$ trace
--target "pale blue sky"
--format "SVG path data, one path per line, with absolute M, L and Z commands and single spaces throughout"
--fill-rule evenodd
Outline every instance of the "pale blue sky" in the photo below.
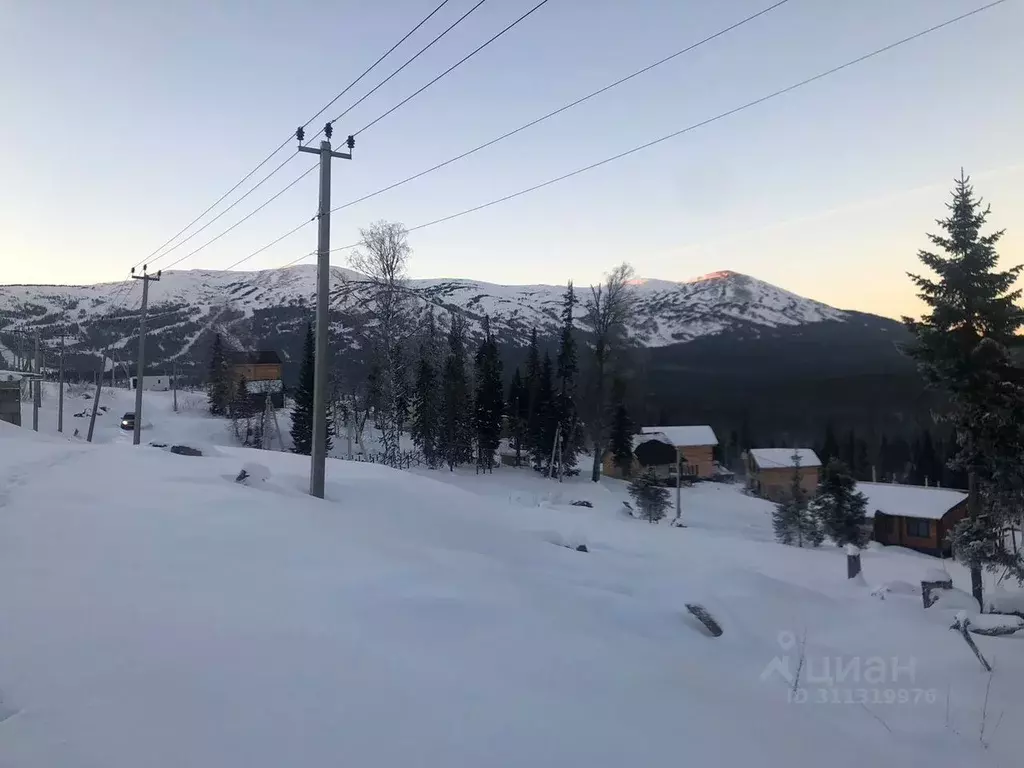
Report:
M 411 272 L 417 277 L 456 276 L 510 283 L 591 281 L 623 258 L 648 277 L 682 279 L 721 269 L 738 270 L 835 305 L 894 315 L 917 309 L 904 271 L 918 268 L 914 255 L 943 209 L 951 179 L 963 164 L 994 208 L 992 223 L 1009 228 L 1002 252 L 1007 265 L 1024 260 L 1024 88 L 1024 7 L 1012 1 L 800 90 L 590 173 L 493 208 L 412 234 Z M 0 265 L 0 283 L 114 281 L 216 199 L 435 5 L 437 0 L 161 0 L 1 0 L 0 5 Z M 358 228 L 380 218 L 416 225 L 520 189 L 702 120 L 982 4 L 982 0 L 792 0 L 777 10 L 643 77 L 455 165 L 333 216 L 333 243 L 340 246 L 358 238 Z M 334 165 L 334 203 L 341 203 L 460 153 L 767 6 L 771 0 L 552 0 L 517 28 L 358 140 L 355 160 Z M 338 137 L 362 127 L 534 4 L 535 0 L 489 0 L 461 26 L 337 125 Z M 315 212 L 317 187 L 312 174 L 264 211 L 179 267 L 223 268 L 291 228 Z M 474 3 L 454 1 L 329 113 L 334 115 Z M 212 227 L 155 266 L 168 263 L 218 233 L 297 176 L 310 156 L 303 155 Z M 252 260 L 246 267 L 276 267 L 316 247 L 311 226 Z

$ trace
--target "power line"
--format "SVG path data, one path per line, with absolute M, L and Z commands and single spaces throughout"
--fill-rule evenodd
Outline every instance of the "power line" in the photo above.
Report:
M 265 208 L 294 186 L 319 166 L 314 165 L 310 167 L 299 176 L 270 198 L 254 209 L 245 216 L 223 231 L 203 244 L 177 259 L 164 267 L 164 269 L 170 269 L 204 249 L 232 231 L 256 214 Z
M 409 232 L 421 230 L 517 198 L 608 164 L 743 111 L 813 83 L 908 43 L 1002 4 L 1008 0 L 996 0 L 921 31 L 793 84 L 684 128 L 570 172 L 488 202 L 409 228 Z M 357 247 L 359 242 L 332 249 L 332 253 Z M 282 266 L 291 266 L 306 258 L 310 254 L 305 254 Z
M 329 102 L 315 115 L 302 126 L 307 127 L 314 120 L 320 116 L 383 61 L 413 34 L 417 31 L 451 0 L 442 0 L 430 13 L 411 29 L 386 52 L 364 71 Z
M 275 168 L 241 196 L 208 221 L 204 225 L 193 232 L 160 255 L 147 261 L 138 263 L 132 268 L 136 268 L 143 263 L 152 264 L 166 257 L 205 230 L 247 198 L 267 181 L 276 174 L 297 155 L 296 150 Z M 306 175 L 307 171 L 285 188 L 289 188 Z
M 580 98 L 456 156 L 413 175 L 331 209 L 332 213 L 352 206 L 404 185 L 467 157 L 562 113 L 677 58 L 750 22 L 789 2 L 789 0 L 780 0 L 773 4 L 711 35 Z M 304 222 L 267 245 L 230 265 L 226 269 L 233 269 L 303 228 L 312 220 Z
M 477 0 L 479 1 L 449 26 L 387 77 L 345 110 L 330 121 L 332 125 L 350 112 L 412 63 L 480 7 L 487 0 Z M 310 143 L 318 136 L 319 132 L 310 139 Z
M 400 108 L 458 67 L 495 41 L 546 4 L 550 0 L 542 0 L 532 8 L 512 22 L 460 60 L 409 96 L 357 131 L 352 135 L 357 135 L 364 132 L 371 127 Z
M 140 264 L 151 260 L 155 261 L 154 257 L 167 246 L 199 221 L 249 179 L 293 140 L 294 134 L 290 134 L 287 138 L 249 172 L 243 178 L 188 224 L 141 261 L 134 265 L 136 269 Z M 442 0 L 429 14 L 420 21 L 393 45 L 379 58 L 303 124 L 303 129 L 321 115 L 357 84 L 395 50 L 445 6 L 451 0 Z M 257 185 L 257 187 L 283 167 L 283 163 Z M 295 155 L 291 155 L 286 162 L 290 161 Z M 251 193 L 251 189 L 243 198 Z M 166 254 L 156 257 L 161 258 Z
M 772 5 L 707 37 L 626 76 L 561 107 L 456 156 L 433 166 L 425 170 L 332 209 L 332 213 L 365 201 L 383 193 L 392 190 L 463 159 L 577 106 L 608 91 L 679 57 L 744 25 L 790 1 L 780 0 Z
M 316 216 L 314 216 L 267 244 L 225 268 L 226 270 L 230 270 L 238 266 L 280 242 L 316 220 Z M 307 255 L 316 254 L 314 251 Z

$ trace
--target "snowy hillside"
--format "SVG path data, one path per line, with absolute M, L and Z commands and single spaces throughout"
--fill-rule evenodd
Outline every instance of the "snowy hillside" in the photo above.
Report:
M 315 272 L 312 264 L 283 269 L 249 272 L 192 270 L 166 272 L 159 282 L 151 284 L 150 307 L 156 342 L 149 356 L 154 362 L 171 359 L 189 360 L 192 348 L 213 327 L 242 344 L 272 341 L 272 336 L 295 334 L 303 329 L 315 291 Z M 772 328 L 846 319 L 846 313 L 741 274 L 720 271 L 685 283 L 640 279 L 636 284 L 637 306 L 635 318 L 645 344 L 663 346 L 741 328 Z M 0 344 L 10 348 L 16 343 L 11 331 L 41 327 L 45 337 L 55 335 L 60 324 L 68 325 L 74 351 L 91 354 L 103 347 L 123 348 L 135 337 L 135 312 L 141 290 L 136 280 L 131 285 L 55 286 L 0 286 Z M 496 333 L 505 340 L 523 345 L 535 326 L 542 336 L 556 333 L 564 286 L 504 286 L 459 279 L 412 280 L 411 287 L 425 303 L 461 309 L 470 315 L 476 328 L 487 314 Z M 332 290 L 336 342 L 340 348 L 360 346 L 359 327 L 369 319 L 359 308 L 358 291 L 350 282 L 360 277 L 350 270 L 335 268 Z M 588 292 L 585 286 L 577 288 L 581 298 Z
M 863 555 L 866 584 L 846 581 L 844 553 L 833 547 L 807 551 L 772 543 L 769 504 L 715 483 L 683 492 L 685 528 L 649 524 L 623 515 L 624 486 L 618 481 L 553 483 L 528 470 L 500 469 L 493 474 L 397 471 L 373 465 L 330 460 L 326 501 L 305 495 L 308 458 L 217 445 L 224 423 L 202 417 L 202 407 L 174 415 L 167 406 L 168 393 L 147 393 L 153 432 L 202 444 L 205 456 L 189 457 L 116 441 L 94 445 L 0 424 L 0 764 L 28 768 L 220 766 L 225 768 L 335 765 L 377 766 L 659 768 L 686 764 L 799 768 L 927 765 L 932 768 L 1017 766 L 1022 750 L 1024 638 L 976 638 L 997 671 L 990 678 L 949 624 L 954 611 L 937 606 L 925 612 L 913 588 L 938 561 L 897 549 L 872 549 Z M 690 601 L 704 604 L 723 624 L 724 635 L 713 639 L 684 609 Z M 46 398 L 40 428 L 53 432 L 53 399 Z M 960 588 L 970 581 L 955 564 L 950 572 Z M 253 470 L 246 485 L 234 481 L 243 465 Z M 570 506 L 574 499 L 591 500 L 592 508 Z

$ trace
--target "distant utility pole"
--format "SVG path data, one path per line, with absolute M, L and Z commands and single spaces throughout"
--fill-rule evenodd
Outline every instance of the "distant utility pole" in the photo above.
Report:
M 172 363 L 172 375 L 173 397 L 173 411 L 178 412 L 178 406 L 177 393 L 178 389 L 177 374 L 177 363 Z
M 333 152 L 330 140 L 333 129 L 331 123 L 326 123 L 324 130 L 325 140 L 321 141 L 319 148 L 299 146 L 299 151 L 318 154 L 320 159 L 320 190 L 318 218 L 317 281 L 314 380 L 312 424 L 311 466 L 310 477 L 310 495 L 320 498 L 324 497 L 326 462 L 326 401 L 329 365 L 328 356 L 330 262 L 330 231 L 331 165 L 332 158 L 351 160 L 355 137 L 350 135 L 347 140 L 348 153 Z M 296 138 L 301 143 L 304 139 L 304 131 L 301 126 L 296 132 Z
M 91 443 L 93 438 L 94 428 L 97 412 L 99 410 L 100 398 L 105 369 L 106 356 L 101 354 L 100 357 L 100 364 L 99 375 L 97 379 L 93 407 L 88 428 L 87 441 Z
M 57 432 L 63 433 L 64 388 L 65 381 L 64 368 L 65 340 L 63 326 L 61 330 L 60 345 L 59 370 L 58 376 L 59 382 L 58 413 Z
M 134 420 L 133 445 L 139 445 L 141 440 L 141 430 L 143 401 L 142 397 L 145 365 L 146 316 L 148 305 L 148 288 L 150 281 L 160 281 L 161 270 L 154 276 L 147 274 L 147 267 L 143 264 L 143 274 L 139 276 L 134 274 L 134 267 L 131 271 L 133 279 L 139 279 L 143 281 L 143 291 L 141 307 L 138 357 L 136 375 L 136 386 Z
M 33 383 L 33 430 L 38 432 L 39 410 L 41 402 L 41 380 L 42 358 L 40 339 L 40 331 L 38 327 L 35 330 L 35 353 L 34 370 L 36 377 Z

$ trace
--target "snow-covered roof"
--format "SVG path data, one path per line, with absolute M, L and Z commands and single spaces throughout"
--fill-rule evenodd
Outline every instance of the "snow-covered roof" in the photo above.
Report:
M 641 444 L 654 440 L 661 442 L 674 447 L 674 443 L 664 434 L 660 432 L 645 432 L 644 433 L 635 435 L 632 436 L 632 447 L 634 451 Z
M 675 447 L 712 446 L 718 445 L 717 437 L 711 427 L 706 425 L 695 425 L 691 426 L 654 426 L 641 428 L 644 434 L 661 434 L 669 440 Z
M 11 370 L 0 370 L 0 381 L 19 381 L 23 379 L 30 379 L 39 378 L 38 374 Z
M 751 449 L 748 453 L 758 468 L 762 469 L 785 468 L 791 468 L 795 466 L 794 455 L 799 456 L 799 463 L 801 467 L 821 467 L 821 462 L 817 455 L 811 448 L 765 448 L 763 449 Z
M 903 516 L 937 520 L 942 518 L 948 511 L 967 498 L 966 492 L 942 488 L 884 483 L 858 482 L 856 488 L 868 498 L 867 515 L 871 518 L 878 512 L 894 516 Z

